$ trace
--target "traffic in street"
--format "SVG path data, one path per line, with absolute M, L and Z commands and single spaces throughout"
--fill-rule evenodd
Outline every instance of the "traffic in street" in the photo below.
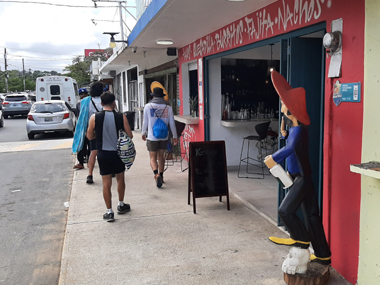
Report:
M 72 169 L 74 157 L 71 153 L 71 139 L 65 134 L 46 134 L 36 135 L 34 140 L 29 140 L 26 131 L 26 118 L 21 116 L 15 116 L 4 119 L 4 127 L 0 129 L 0 171 L 1 175 L 0 198 L 0 226 L 3 230 L 0 233 L 0 280 L 0 284 L 58 284 L 62 250 L 67 219 L 67 212 L 63 202 L 69 201 L 73 174 Z

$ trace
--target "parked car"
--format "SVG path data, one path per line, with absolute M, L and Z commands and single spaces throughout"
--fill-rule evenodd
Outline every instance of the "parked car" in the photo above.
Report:
M 59 132 L 68 133 L 70 137 L 73 137 L 75 130 L 76 123 L 76 119 L 74 111 L 68 103 L 62 100 L 50 100 L 48 101 L 43 101 L 35 102 L 32 106 L 31 110 L 27 116 L 27 121 L 26 125 L 27 133 L 29 139 L 33 139 L 35 134 L 46 133 Z
M 1 129 L 4 125 L 4 120 L 3 111 L 2 104 L 0 104 L 0 127 Z M 1 103 L 1 98 L 0 101 Z
M 29 112 L 31 108 L 32 104 L 27 98 L 27 94 L 20 93 L 18 94 L 10 94 L 6 95 L 2 103 L 3 111 L 4 118 L 8 118 L 8 116 L 15 115 L 27 115 Z

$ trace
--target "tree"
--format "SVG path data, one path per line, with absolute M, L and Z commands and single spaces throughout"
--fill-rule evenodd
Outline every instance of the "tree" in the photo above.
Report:
M 84 60 L 82 56 L 78 56 L 72 59 L 72 65 L 69 65 L 64 68 L 64 71 L 69 72 L 64 75 L 66 75 L 73 78 L 77 81 L 78 85 L 80 86 L 86 83 L 90 82 L 90 77 L 89 70 L 91 63 L 92 62 L 88 60 Z

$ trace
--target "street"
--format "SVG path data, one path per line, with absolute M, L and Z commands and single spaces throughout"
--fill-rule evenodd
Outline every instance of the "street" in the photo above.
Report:
M 12 142 L 29 141 L 27 134 L 26 127 L 26 117 L 20 116 L 13 116 L 7 118 L 9 119 L 4 119 L 4 126 L 1 130 L 0 135 L 0 142 Z M 47 133 L 49 134 L 41 134 L 35 135 L 34 140 L 30 141 L 40 140 L 63 139 L 69 137 L 64 134 Z
M 58 284 L 63 242 L 67 219 L 67 212 L 62 203 L 69 201 L 71 187 L 73 158 L 71 154 L 70 143 L 64 136 L 56 137 L 40 136 L 35 140 L 28 142 L 25 127 L 25 118 L 18 117 L 5 120 L 5 126 L 0 131 L 0 171 L 1 175 L 0 198 L 0 240 L 0 284 Z M 52 146 L 50 140 L 53 138 L 57 138 Z M 29 147 L 39 145 L 38 150 Z M 37 140 L 45 140 L 45 142 L 37 142 Z M 62 137 L 66 140 L 58 140 Z M 10 144 L 16 147 L 10 148 Z

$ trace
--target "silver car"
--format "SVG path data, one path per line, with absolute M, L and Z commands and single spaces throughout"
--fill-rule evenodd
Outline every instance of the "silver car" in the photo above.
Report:
M 29 112 L 32 105 L 32 104 L 27 98 L 27 94 L 26 94 L 18 93 L 20 94 L 16 94 L 6 95 L 2 103 L 3 111 L 4 118 L 8 118 L 8 116 L 15 115 L 27 115 Z
M 40 101 L 33 104 L 29 113 L 27 116 L 27 121 L 26 125 L 27 133 L 29 139 L 33 139 L 35 134 L 58 132 L 68 133 L 70 137 L 73 137 L 75 130 L 76 122 L 76 118 L 73 110 L 68 103 L 62 100 L 52 100 L 50 101 Z

